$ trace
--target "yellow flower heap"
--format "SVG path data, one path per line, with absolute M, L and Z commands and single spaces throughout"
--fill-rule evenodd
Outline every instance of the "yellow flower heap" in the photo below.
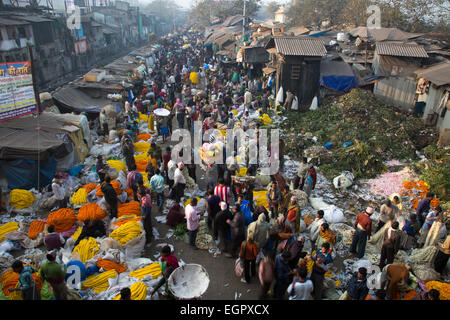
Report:
M 14 208 L 19 209 L 24 209 L 29 207 L 33 205 L 35 198 L 32 193 L 27 190 L 19 189 L 15 189 L 10 192 L 10 203 Z
M 123 224 L 112 232 L 109 236 L 109 237 L 118 241 L 122 246 L 126 244 L 131 240 L 139 236 L 143 231 L 143 230 L 139 222 L 135 221 L 131 221 L 124 224 Z
M 71 202 L 76 205 L 81 205 L 87 203 L 87 191 L 85 188 L 81 188 L 76 192 L 75 192 L 71 198 Z
M 136 282 L 130 287 L 131 295 L 131 300 L 145 300 L 147 295 L 147 290 L 148 286 L 145 284 L 141 282 Z M 120 294 L 118 295 L 112 300 L 119 300 L 121 299 L 121 295 Z
M 129 273 L 129 276 L 141 279 L 145 278 L 147 275 L 151 275 L 153 279 L 157 279 L 162 273 L 161 265 L 159 263 L 155 262 L 145 267 L 141 268 Z
M 2 242 L 6 239 L 4 236 L 11 232 L 16 231 L 18 228 L 19 230 L 19 224 L 16 222 L 9 222 L 0 226 L 0 242 Z
M 91 237 L 87 238 L 89 239 L 85 239 L 81 240 L 79 244 L 73 249 L 73 253 L 77 253 L 81 257 L 80 258 L 83 263 L 92 258 L 99 250 L 98 244 L 97 243 L 95 239 Z
M 113 168 L 117 170 L 117 172 L 122 171 L 125 173 L 127 172 L 126 170 L 126 166 L 124 162 L 119 160 L 109 160 L 108 159 L 107 164 L 110 168 Z
M 86 289 L 90 289 L 92 288 L 94 292 L 99 293 L 103 292 L 109 288 L 109 284 L 108 279 L 117 277 L 118 273 L 115 269 L 111 269 L 111 270 L 103 272 L 97 275 L 92 275 L 87 278 L 82 284 L 81 289 L 85 290 Z
M 273 123 L 272 122 L 272 121 L 268 114 L 264 113 L 263 116 L 259 116 L 258 118 L 263 121 L 264 126 L 265 125 Z

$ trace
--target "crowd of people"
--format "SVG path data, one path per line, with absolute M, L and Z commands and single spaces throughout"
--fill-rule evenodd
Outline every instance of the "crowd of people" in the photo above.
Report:
M 266 190 L 266 205 L 256 206 L 253 198 L 254 184 L 240 182 L 234 179 L 239 163 L 225 158 L 222 164 L 204 162 L 200 165 L 174 161 L 173 149 L 166 143 L 171 133 L 179 127 L 194 132 L 194 121 L 201 121 L 203 130 L 222 128 L 233 129 L 238 122 L 244 130 L 251 129 L 258 135 L 259 124 L 252 121 L 251 115 L 260 110 L 260 114 L 267 113 L 275 107 L 270 96 L 274 94 L 275 79 L 257 74 L 250 77 L 242 67 L 228 67 L 195 42 L 197 35 L 179 36 L 162 43 L 161 48 L 151 57 L 152 63 L 148 78 L 152 84 L 135 93 L 135 100 L 124 102 L 125 128 L 120 141 L 122 154 L 127 168 L 127 187 L 133 191 L 133 200 L 140 203 L 147 245 L 152 244 L 153 234 L 152 215 L 163 212 L 165 202 L 170 198 L 174 203 L 167 215 L 167 224 L 172 227 L 185 223 L 191 247 L 197 250 L 196 239 L 201 219 L 205 219 L 210 234 L 223 254 L 235 262 L 229 276 L 238 275 L 244 283 L 260 281 L 259 299 L 321 300 L 325 298 L 325 274 L 333 267 L 336 256 L 335 246 L 338 238 L 319 209 L 315 219 L 306 230 L 301 230 L 302 211 L 292 190 L 303 190 L 308 197 L 316 187 L 317 175 L 315 165 L 304 158 L 292 183 L 280 173 L 272 175 Z M 372 300 L 399 299 L 401 287 L 408 284 L 410 274 L 414 272 L 408 265 L 393 263 L 398 251 L 432 246 L 442 239 L 434 230 L 443 227 L 443 210 L 439 206 L 431 208 L 430 203 L 434 196 L 431 192 L 418 204 L 417 211 L 405 219 L 399 196 L 387 201 L 379 207 L 380 217 L 375 223 L 371 216 L 379 209 L 372 205 L 355 217 L 352 241 L 347 258 L 360 259 L 364 258 L 367 242 L 377 246 L 381 255 L 379 266 L 386 278 L 376 290 L 370 290 L 367 284 L 368 270 L 362 266 L 353 275 L 340 299 L 347 300 Z M 138 119 L 140 113 L 155 117 L 156 131 L 163 143 L 152 142 L 148 151 L 151 160 L 146 168 L 150 188 L 145 186 L 142 173 L 137 170 L 134 147 L 139 131 Z M 44 243 L 49 251 L 46 265 L 40 267 L 54 289 L 56 299 L 64 299 L 64 277 L 61 267 L 56 265 L 52 251 L 61 247 L 65 240 L 50 227 Z M 103 158 L 98 156 L 96 169 L 111 219 L 116 217 L 119 201 Z M 20 274 L 20 289 L 24 294 L 24 299 L 36 294 L 30 287 L 30 268 L 17 262 L 13 266 L 14 271 Z M 184 197 L 188 178 L 205 190 L 206 212 L 198 210 L 198 199 Z M 98 237 L 106 234 L 103 221 L 84 221 L 83 230 L 76 243 L 87 237 Z M 434 269 L 439 273 L 443 273 L 449 257 L 449 239 L 448 236 L 434 260 Z M 158 289 L 179 263 L 166 246 L 161 253 L 169 266 Z M 52 188 L 60 208 L 67 207 L 67 201 L 56 178 Z M 439 300 L 439 291 L 419 292 L 414 299 L 427 300 Z M 104 115 L 100 113 L 99 124 L 102 136 L 110 134 Z M 246 164 L 248 177 L 255 176 L 259 164 Z M 152 114 L 155 108 L 167 108 L 171 113 L 165 117 Z M 121 299 L 130 299 L 130 292 L 125 288 L 121 294 Z M 283 151 L 280 147 L 278 158 L 282 160 Z M 289 109 L 292 98 L 284 107 Z M 183 47 L 188 40 L 192 44 Z

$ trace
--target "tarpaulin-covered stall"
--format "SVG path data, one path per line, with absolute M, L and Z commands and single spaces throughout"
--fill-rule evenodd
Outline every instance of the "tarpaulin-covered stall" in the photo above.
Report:
M 7 178 L 9 187 L 22 188 L 27 189 L 38 186 L 38 175 L 40 182 L 40 186 L 49 184 L 48 178 L 53 176 L 56 170 L 68 170 L 79 162 L 84 160 L 89 150 L 84 140 L 83 133 L 81 127 L 71 125 L 76 119 L 70 119 L 65 115 L 58 115 L 44 111 L 39 117 L 29 116 L 18 118 L 0 123 L 0 156 L 2 175 Z
M 360 85 L 358 80 L 353 71 L 350 65 L 345 62 L 341 60 L 322 60 L 320 67 L 320 83 L 321 87 L 340 92 L 344 93 Z

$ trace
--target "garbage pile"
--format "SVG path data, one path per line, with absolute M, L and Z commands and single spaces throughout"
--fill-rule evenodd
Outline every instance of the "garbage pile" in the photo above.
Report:
M 435 142 L 438 136 L 435 129 L 426 127 L 421 120 L 416 118 L 397 109 L 392 108 L 375 98 L 372 93 L 358 89 L 354 89 L 349 93 L 334 100 L 325 103 L 317 109 L 303 113 L 294 112 L 289 114 L 288 120 L 284 122 L 283 127 L 286 132 L 286 153 L 292 157 L 300 160 L 303 155 L 314 159 L 320 155 L 306 155 L 305 150 L 312 146 L 323 147 L 332 152 L 332 157 L 326 157 L 320 156 L 321 169 L 330 180 L 337 176 L 343 171 L 349 171 L 357 178 L 373 178 L 385 168 L 383 162 L 392 159 L 404 160 L 417 159 L 416 152 Z M 353 161 L 349 162 L 350 157 Z

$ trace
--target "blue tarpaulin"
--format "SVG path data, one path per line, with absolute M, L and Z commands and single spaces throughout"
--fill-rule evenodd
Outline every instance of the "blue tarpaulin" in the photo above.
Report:
M 39 168 L 38 165 L 38 161 L 20 158 L 12 161 L 0 161 L 3 172 L 7 179 L 8 183 L 8 187 L 10 190 L 15 189 L 24 189 L 28 190 L 32 188 L 41 188 L 50 184 L 55 174 L 57 163 L 56 159 L 52 156 L 47 160 L 39 162 Z
M 347 92 L 353 88 L 360 86 L 359 82 L 352 69 L 349 64 L 343 61 L 335 60 L 322 60 L 320 68 L 320 86 L 324 87 L 331 90 L 342 92 Z

